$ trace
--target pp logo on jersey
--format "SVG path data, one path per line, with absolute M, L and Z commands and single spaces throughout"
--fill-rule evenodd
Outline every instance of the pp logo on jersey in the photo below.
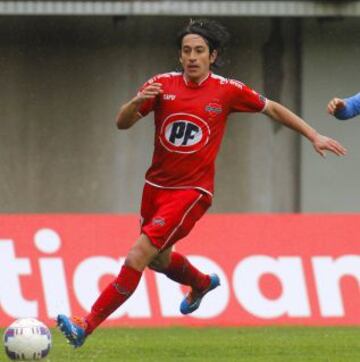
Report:
M 183 113 L 175 113 L 177 114 L 172 114 L 165 119 L 162 125 L 160 133 L 160 142 L 169 152 L 186 153 L 193 153 L 198 151 L 206 145 L 209 139 L 210 130 L 206 122 L 199 117 L 191 114 Z

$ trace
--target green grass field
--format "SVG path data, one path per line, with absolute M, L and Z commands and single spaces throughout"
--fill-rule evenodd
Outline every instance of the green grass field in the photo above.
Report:
M 344 362 L 355 361 L 360 361 L 360 328 L 330 327 L 267 327 L 245 328 L 182 328 L 123 328 L 101 329 L 88 339 L 82 348 L 75 350 L 67 345 L 62 335 L 56 330 L 52 330 L 53 338 L 53 347 L 46 362 L 98 362 L 142 361 L 146 362 L 177 361 L 288 361 L 340 361 Z M 3 350 L 0 354 L 0 361 L 5 362 L 7 358 Z

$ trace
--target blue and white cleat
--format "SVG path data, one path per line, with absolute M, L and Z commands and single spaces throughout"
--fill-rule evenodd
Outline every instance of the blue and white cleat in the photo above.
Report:
M 70 318 L 64 315 L 58 315 L 57 320 L 57 325 L 59 329 L 64 335 L 70 344 L 75 348 L 82 346 L 85 341 L 86 337 L 86 333 L 85 329 L 86 327 L 86 323 L 83 319 L 76 317 L 72 317 Z
M 193 312 L 198 309 L 204 296 L 209 292 L 214 289 L 220 285 L 220 279 L 218 275 L 216 274 L 211 274 L 210 277 L 210 284 L 208 288 L 201 292 L 196 291 L 193 289 L 189 292 L 183 300 L 180 305 L 180 312 L 185 315 Z

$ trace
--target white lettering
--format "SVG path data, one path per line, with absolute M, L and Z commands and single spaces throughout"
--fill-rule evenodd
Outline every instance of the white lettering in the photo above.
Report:
M 360 256 L 356 255 L 349 255 L 347 256 L 340 257 L 335 260 L 330 257 L 313 257 L 312 259 L 314 274 L 320 306 L 321 315 L 325 317 L 341 317 L 345 315 L 340 285 L 341 278 L 344 276 L 352 276 L 357 279 L 360 288 Z
M 176 95 L 170 94 L 164 94 L 163 97 L 164 100 L 170 100 L 172 101 L 176 99 Z
M 70 315 L 70 306 L 63 260 L 60 258 L 39 258 L 39 267 L 44 291 L 44 295 L 47 313 L 50 318 L 55 318 L 58 314 L 62 313 Z M 35 235 L 34 239 L 37 249 L 47 254 L 55 253 L 61 248 L 61 241 L 59 235 L 54 231 L 50 229 L 40 229 Z
M 242 82 L 235 80 L 231 79 L 230 78 L 229 83 L 241 89 L 243 88 L 244 84 Z
M 100 285 L 104 277 L 116 277 L 124 261 L 124 257 L 116 258 L 96 255 L 77 261 L 78 265 L 67 271 L 74 274 L 66 275 L 65 259 L 69 255 L 61 253 L 62 241 L 58 232 L 48 228 L 41 228 L 34 234 L 34 245 L 28 256 L 20 258 L 16 256 L 15 240 L 7 239 L 0 239 L 0 309 L 10 318 L 33 317 L 55 318 L 60 312 L 72 316 L 70 301 L 77 303 L 88 313 L 100 294 Z M 205 296 L 202 306 L 187 318 L 210 320 L 222 314 L 229 307 L 232 286 L 237 301 L 248 313 L 259 319 L 273 319 L 282 317 L 297 318 L 311 318 L 310 304 L 302 257 L 298 256 L 287 256 L 273 257 L 266 255 L 251 255 L 238 262 L 233 271 L 231 286 L 224 271 L 216 261 L 201 255 L 187 256 L 191 262 L 204 273 L 217 273 L 221 281 L 221 286 Z M 321 318 L 345 317 L 345 297 L 342 293 L 341 284 L 344 277 L 350 277 L 356 284 L 356 298 L 360 297 L 360 255 L 342 255 L 337 257 L 325 256 L 315 256 L 311 258 L 310 270 L 313 274 L 316 292 L 312 301 L 313 306 L 318 300 Z M 147 282 L 151 272 L 146 271 L 132 297 L 110 316 L 110 320 L 126 317 L 133 319 L 149 319 L 154 317 L 151 302 L 159 303 L 161 318 L 182 318 L 179 308 L 181 302 L 189 288 L 179 285 L 160 273 L 154 273 L 156 290 L 149 290 Z M 263 277 L 269 275 L 276 278 L 282 290 L 275 296 L 270 297 L 262 287 Z M 25 276 L 33 277 L 36 283 L 40 277 L 41 285 L 21 283 Z M 29 288 L 36 290 L 39 301 L 28 299 Z M 45 305 L 45 311 L 39 309 L 39 305 Z M 32 265 L 36 268 L 33 276 Z M 21 287 L 26 287 L 24 295 Z
M 23 298 L 21 288 L 19 277 L 21 275 L 31 275 L 31 269 L 30 260 L 23 258 L 16 258 L 12 240 L 0 240 L 0 300 L 0 304 L 5 313 L 14 318 L 27 317 L 38 317 L 38 303 L 35 301 L 29 301 Z
M 275 318 L 287 315 L 293 317 L 306 317 L 310 316 L 310 309 L 302 263 L 300 257 L 280 257 L 276 259 L 268 256 L 259 256 L 246 257 L 235 267 L 233 285 L 235 294 L 240 304 L 250 313 L 261 318 Z M 282 287 L 282 295 L 278 298 L 274 300 L 270 300 L 263 295 L 259 287 L 259 279 L 266 274 L 271 274 L 277 277 L 281 283 Z

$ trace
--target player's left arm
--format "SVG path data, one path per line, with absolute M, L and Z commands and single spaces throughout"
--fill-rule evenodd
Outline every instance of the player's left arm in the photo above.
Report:
M 329 151 L 339 156 L 345 155 L 347 151 L 339 142 L 333 139 L 326 136 L 320 134 L 312 127 L 300 117 L 295 114 L 284 106 L 276 102 L 269 100 L 267 100 L 266 106 L 263 112 L 268 116 L 274 120 L 296 131 L 306 137 L 312 144 L 314 148 L 321 156 L 325 156 L 325 151 Z

